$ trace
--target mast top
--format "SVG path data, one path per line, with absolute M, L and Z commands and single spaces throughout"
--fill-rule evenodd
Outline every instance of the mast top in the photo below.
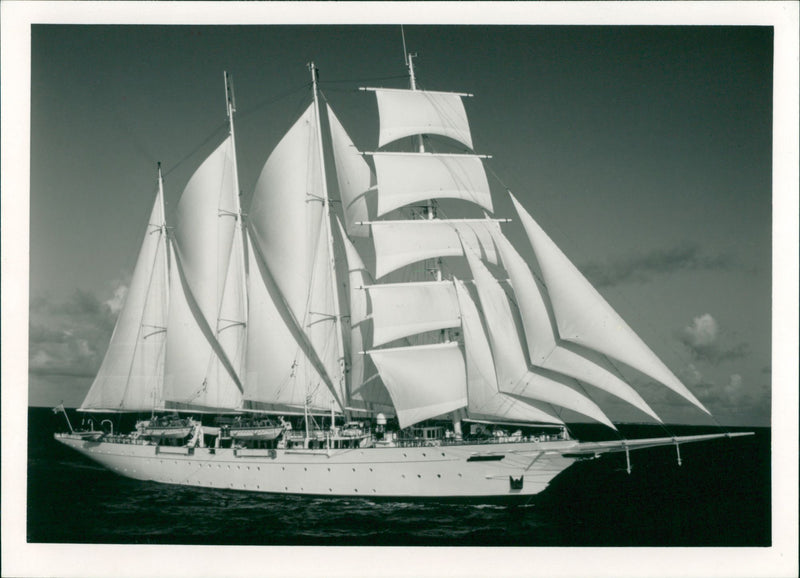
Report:
M 224 71 L 225 84 L 226 88 L 226 98 L 228 109 L 228 115 L 236 111 L 235 102 L 235 97 L 233 85 L 232 75 L 228 71 Z

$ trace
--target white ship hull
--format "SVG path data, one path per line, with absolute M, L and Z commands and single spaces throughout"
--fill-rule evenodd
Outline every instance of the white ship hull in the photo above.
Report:
M 575 441 L 525 442 L 421 447 L 383 447 L 326 450 L 286 449 L 270 450 L 158 446 L 149 444 L 85 440 L 70 434 L 58 434 L 56 439 L 119 475 L 141 480 L 181 485 L 271 493 L 383 498 L 509 498 L 531 496 L 543 491 L 552 479 L 574 463 L 575 458 L 561 456 L 561 452 L 579 444 Z

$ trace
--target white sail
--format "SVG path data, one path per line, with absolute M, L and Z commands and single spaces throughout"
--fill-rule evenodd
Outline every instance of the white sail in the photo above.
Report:
M 519 309 L 530 358 L 533 365 L 562 373 L 604 390 L 624 400 L 657 420 L 662 421 L 634 389 L 613 374 L 609 363 L 600 356 L 587 352 L 584 356 L 560 344 L 555 334 L 545 300 L 543 288 L 539 286 L 530 269 L 503 234 L 495 236 L 495 242 L 505 268 L 509 275 Z
M 467 405 L 465 365 L 457 342 L 439 344 L 375 350 L 368 352 L 376 366 L 391 396 L 401 429 L 418 422 L 454 411 Z
M 330 354 L 336 343 L 330 341 L 338 326 L 337 314 L 333 307 L 335 288 L 330 277 L 328 246 L 326 237 L 328 224 L 324 206 L 326 201 L 318 139 L 318 121 L 313 103 L 291 128 L 268 158 L 257 181 L 249 215 L 250 228 L 253 244 L 274 282 L 281 297 L 281 305 L 286 306 L 295 326 L 295 335 L 304 336 L 311 349 L 304 349 L 317 371 L 341 403 L 341 361 L 338 353 Z
M 473 145 L 465 109 L 460 94 L 443 92 L 395 89 L 373 89 L 376 94 L 380 119 L 379 147 L 406 136 L 424 134 L 435 134 L 445 136 L 458 141 L 472 149 Z
M 466 363 L 468 402 L 468 417 L 474 419 L 547 423 L 563 424 L 560 419 L 499 391 L 491 349 L 483 328 L 477 308 L 462 281 L 455 279 L 455 288 L 461 313 Z
M 488 181 L 480 158 L 473 155 L 462 155 L 419 153 L 373 153 L 378 185 L 378 200 L 377 215 L 381 216 L 397 208 L 430 199 L 453 198 L 472 202 L 492 213 L 493 209 Z
M 499 232 L 499 223 L 488 219 L 466 220 L 431 220 L 422 219 L 406 221 L 380 221 L 371 223 L 376 255 L 376 278 L 380 278 L 394 270 L 418 261 L 431 258 L 463 255 L 463 244 L 469 247 L 487 261 L 497 264 L 497 257 L 492 237 L 492 232 Z
M 106 353 L 96 377 L 80 408 L 84 410 L 148 411 L 163 408 L 162 392 L 168 303 L 168 290 L 166 246 L 166 233 L 163 209 L 163 191 L 159 188 L 126 296 Z
M 369 235 L 369 225 L 359 224 L 369 221 L 372 215 L 376 215 L 376 201 L 375 178 L 369 166 L 355 146 L 329 105 L 327 110 L 332 141 L 335 165 L 345 224 L 348 234 L 354 236 L 365 237 Z
M 291 413 L 301 411 L 307 402 L 311 411 L 329 411 L 333 399 L 327 387 L 303 351 L 303 344 L 296 339 L 290 328 L 291 320 L 287 321 L 276 304 L 282 299 L 251 244 L 248 248 L 249 269 L 248 286 L 249 319 L 245 378 L 244 409 Z
M 369 284 L 371 280 L 361 258 L 352 243 L 347 237 L 341 224 L 338 223 L 347 261 L 349 297 L 350 325 L 350 339 L 348 344 L 350 365 L 348 376 L 348 404 L 358 409 L 381 411 L 387 414 L 395 414 L 389 394 L 369 356 L 362 354 L 364 350 L 372 345 L 372 324 L 368 316 L 368 301 L 367 294 L 362 288 Z
M 540 265 L 554 311 L 559 334 L 561 338 L 613 357 L 651 377 L 676 392 L 705 412 L 709 412 L 637 335 L 568 259 L 512 195 L 513 201 Z
M 213 334 L 209 334 L 208 329 L 202 318 L 203 314 L 192 296 L 182 271 L 182 263 L 172 247 L 170 277 L 170 299 L 167 331 L 164 394 L 165 408 L 204 411 L 223 411 L 239 409 L 241 402 L 241 392 L 236 381 L 221 361 L 220 357 L 221 349 Z
M 188 287 L 209 328 L 216 330 L 230 261 L 237 216 L 237 208 L 232 143 L 230 136 L 209 156 L 195 172 L 186 186 L 176 207 L 173 240 L 175 250 L 180 260 Z
M 503 392 L 561 406 L 588 416 L 615 429 L 611 422 L 594 402 L 567 385 L 547 376 L 529 370 L 524 355 L 508 300 L 505 293 L 499 284 L 471 250 L 466 249 L 465 253 L 478 291 L 486 322 L 488 334 L 494 356 L 499 390 Z
M 459 308 L 452 282 L 419 282 L 378 285 L 371 285 L 364 288 L 368 292 L 372 308 L 372 318 L 374 329 L 373 346 L 381 345 L 397 339 L 424 332 L 460 326 Z
M 282 295 L 296 319 L 305 322 L 316 252 L 321 231 L 322 210 L 320 160 L 318 156 L 315 137 L 316 121 L 313 104 L 301 116 L 279 143 L 267 160 L 257 181 L 249 212 L 249 221 L 254 243 L 258 248 Z

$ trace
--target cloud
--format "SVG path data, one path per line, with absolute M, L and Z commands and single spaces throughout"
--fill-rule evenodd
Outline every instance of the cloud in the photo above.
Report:
M 114 315 L 118 314 L 121 309 L 128 291 L 128 287 L 123 284 L 118 284 L 112 297 L 104 302 L 104 306 L 105 304 Z
M 769 385 L 756 382 L 750 382 L 738 373 L 731 374 L 719 383 L 709 379 L 693 364 L 689 365 L 681 377 L 690 389 L 712 413 L 716 417 L 720 418 L 727 417 L 733 422 L 754 424 L 759 423 L 769 423 L 771 408 L 771 391 Z
M 734 261 L 727 255 L 718 255 L 714 256 L 704 255 L 696 244 L 684 244 L 672 248 L 656 250 L 646 254 L 630 256 L 614 261 L 597 264 L 586 264 L 580 268 L 590 281 L 597 287 L 611 286 L 627 282 L 645 283 L 651 280 L 656 275 L 676 272 L 682 270 L 728 270 L 734 267 Z
M 686 342 L 696 348 L 708 347 L 712 345 L 716 342 L 718 333 L 718 327 L 717 323 L 711 315 L 707 313 L 693 319 L 692 325 L 685 328 L 684 333 L 686 337 Z
M 42 297 L 32 299 L 29 321 L 29 374 L 40 376 L 59 376 L 90 377 L 96 373 L 108 344 L 118 311 L 114 307 L 116 294 L 104 302 L 91 293 L 79 290 L 64 301 L 55 301 Z
M 704 360 L 715 364 L 744 357 L 749 352 L 746 344 L 742 343 L 731 346 L 725 346 L 720 343 L 720 331 L 718 323 L 711 314 L 705 313 L 693 319 L 692 323 L 684 328 L 679 334 L 679 339 L 689 350 L 693 358 L 697 360 Z

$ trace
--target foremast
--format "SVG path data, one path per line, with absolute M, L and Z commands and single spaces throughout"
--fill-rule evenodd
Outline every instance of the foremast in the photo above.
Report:
M 409 76 L 409 86 L 412 91 L 417 91 L 416 77 L 414 67 L 414 59 L 418 54 L 405 51 L 406 62 Z M 451 413 L 451 419 L 456 439 L 462 439 L 462 430 L 461 409 Z M 431 269 L 436 282 L 442 282 L 443 278 L 442 265 L 442 257 L 434 257 Z M 434 200 L 430 198 L 426 200 L 426 219 L 431 220 L 436 219 L 436 206 Z M 418 153 L 426 153 L 423 135 L 417 135 L 418 143 Z M 440 329 L 441 338 L 443 342 L 450 342 L 450 336 L 448 328 Z M 404 52 L 406 46 L 404 34 L 403 35 L 403 42 Z

